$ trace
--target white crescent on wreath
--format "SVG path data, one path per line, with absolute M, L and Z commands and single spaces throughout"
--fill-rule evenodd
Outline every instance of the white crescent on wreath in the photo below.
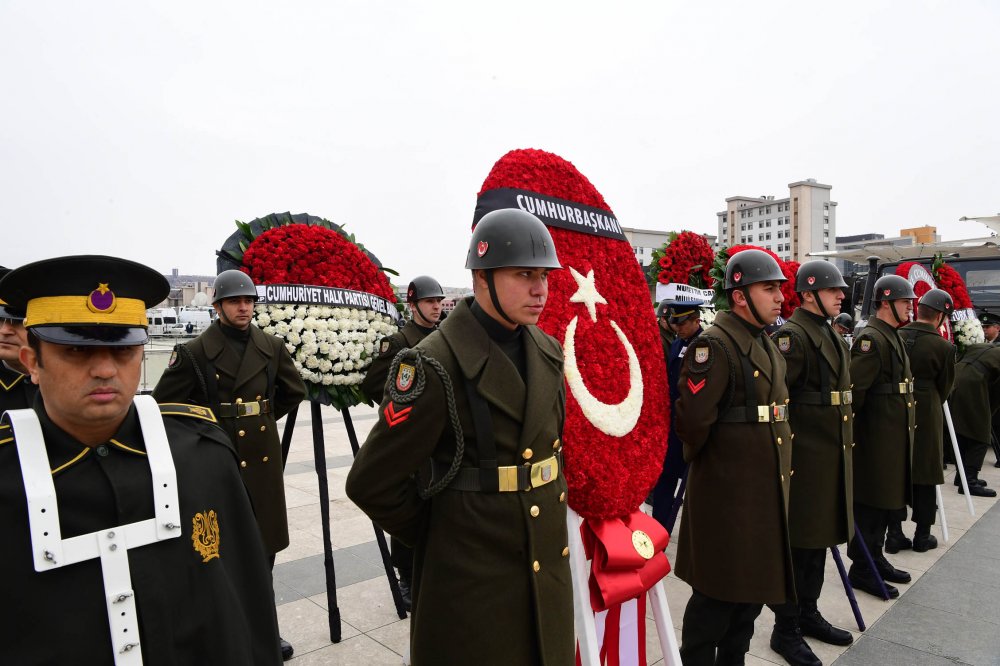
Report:
M 604 403 L 595 397 L 586 386 L 577 364 L 575 348 L 575 335 L 578 317 L 574 317 L 567 326 L 564 344 L 565 365 L 564 372 L 571 393 L 578 403 L 584 416 L 597 429 L 613 437 L 623 437 L 634 429 L 640 416 L 643 402 L 643 382 L 641 368 L 633 346 L 614 320 L 608 321 L 627 352 L 629 372 L 629 391 L 625 398 L 617 404 Z M 568 300 L 585 305 L 593 322 L 597 321 L 596 304 L 608 304 L 596 289 L 594 271 L 589 271 L 585 277 L 570 266 L 571 273 L 579 287 Z

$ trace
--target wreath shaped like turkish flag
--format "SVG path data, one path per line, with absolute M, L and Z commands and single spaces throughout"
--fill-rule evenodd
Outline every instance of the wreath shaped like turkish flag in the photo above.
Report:
M 563 439 L 569 506 L 586 519 L 600 520 L 625 517 L 636 511 L 660 475 L 666 447 L 669 401 L 662 348 L 645 276 L 627 240 L 554 226 L 544 215 L 538 216 L 548 225 L 563 269 L 550 273 L 548 300 L 538 326 L 562 343 L 567 359 L 567 405 Z M 608 204 L 590 181 L 569 162 L 554 154 L 532 148 L 510 151 L 495 164 L 479 192 L 480 205 L 498 190 L 528 192 L 517 201 L 524 202 L 536 194 L 589 210 L 590 219 L 613 230 L 617 223 Z

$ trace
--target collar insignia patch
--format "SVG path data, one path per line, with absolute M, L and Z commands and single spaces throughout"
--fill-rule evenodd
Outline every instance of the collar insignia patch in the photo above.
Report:
M 390 345 L 390 341 L 386 338 L 381 341 L 380 346 L 380 354 L 385 354 L 389 349 Z

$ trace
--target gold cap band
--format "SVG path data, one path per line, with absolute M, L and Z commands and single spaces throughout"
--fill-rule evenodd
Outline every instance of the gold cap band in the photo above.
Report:
M 96 311 L 89 306 L 89 296 L 55 296 L 36 298 L 28 301 L 24 324 L 27 329 L 33 326 L 56 325 L 120 325 L 146 328 L 148 323 L 144 301 L 137 299 L 117 297 L 113 307 L 105 311 Z

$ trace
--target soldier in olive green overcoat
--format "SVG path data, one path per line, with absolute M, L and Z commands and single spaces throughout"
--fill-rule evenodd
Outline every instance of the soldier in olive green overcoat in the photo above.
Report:
M 969 484 L 970 494 L 977 496 L 996 497 L 996 490 L 986 487 L 985 481 L 978 478 L 990 442 L 991 430 L 991 416 L 996 416 L 1000 407 L 1000 347 L 988 342 L 970 345 L 964 349 L 957 363 L 954 388 L 949 403 L 964 467 Z M 955 484 L 960 482 L 956 472 Z
M 819 661 L 795 630 L 798 626 L 803 634 L 836 645 L 848 645 L 854 640 L 849 632 L 833 626 L 821 615 L 817 605 L 823 585 L 827 549 L 849 541 L 853 534 L 853 429 L 851 403 L 850 352 L 842 337 L 835 332 L 828 319 L 839 314 L 847 285 L 836 265 L 822 259 L 801 264 L 796 277 L 796 290 L 801 294 L 802 304 L 772 337 L 786 362 L 786 381 L 791 398 L 789 418 L 795 439 L 792 449 L 792 466 L 795 472 L 790 484 L 789 529 L 798 603 L 772 607 L 776 617 L 771 646 L 791 663 L 814 663 Z
M 951 392 L 954 383 L 956 354 L 954 345 L 939 334 L 939 326 L 955 310 L 951 296 L 942 290 L 932 289 L 918 301 L 917 320 L 898 330 L 906 346 L 914 379 L 914 403 L 916 410 L 912 465 L 912 519 L 917 527 L 912 541 L 903 534 L 900 522 L 906 518 L 905 508 L 889 525 L 885 549 L 890 553 L 909 548 L 922 552 L 937 547 L 937 540 L 929 531 L 935 520 L 936 504 L 935 487 L 943 482 L 943 437 L 944 429 L 943 404 Z
M 558 343 L 535 326 L 547 295 L 547 272 L 559 266 L 549 232 L 536 217 L 516 209 L 492 211 L 483 217 L 474 230 L 467 267 L 473 270 L 475 297 L 461 302 L 438 330 L 395 359 L 377 422 L 351 468 L 346 484 L 347 495 L 382 528 L 414 548 L 413 607 L 410 637 L 412 666 L 451 664 L 542 666 L 572 666 L 574 659 L 573 595 L 568 555 L 566 485 L 561 468 L 561 431 L 564 415 L 563 353 Z M 452 419 L 457 418 L 462 436 L 458 438 Z
M 774 258 L 759 250 L 745 250 L 734 255 L 727 264 L 726 288 L 732 311 L 719 313 L 711 326 L 687 347 L 678 383 L 680 395 L 674 411 L 677 432 L 684 445 L 684 458 L 689 464 L 685 503 L 679 531 L 675 573 L 694 588 L 685 611 L 680 652 L 685 664 L 742 663 L 753 635 L 753 624 L 764 603 L 782 604 L 795 598 L 786 516 L 792 452 L 791 430 L 786 419 L 788 398 L 784 359 L 762 329 L 777 319 L 783 299 L 779 283 L 785 279 Z
M 904 508 L 910 495 L 911 463 L 915 416 L 912 375 L 908 355 L 896 328 L 908 323 L 914 295 L 910 282 L 896 275 L 880 277 L 874 286 L 877 312 L 855 338 L 852 350 L 851 370 L 855 419 L 854 482 L 855 521 L 891 597 L 899 596 L 898 589 L 887 583 L 908 583 L 910 574 L 892 567 L 883 554 L 883 544 L 892 512 Z M 853 587 L 881 597 L 880 585 L 867 566 L 859 545 L 855 539 L 847 550 L 853 561 L 850 576 Z

